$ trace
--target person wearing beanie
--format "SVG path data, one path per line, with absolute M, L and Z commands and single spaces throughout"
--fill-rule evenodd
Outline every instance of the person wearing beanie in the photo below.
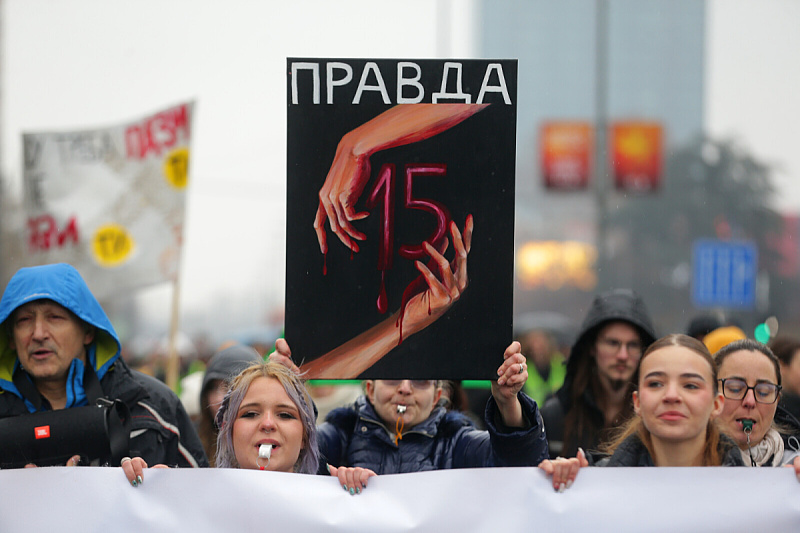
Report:
M 704 343 L 712 355 L 719 351 L 723 347 L 735 341 L 747 338 L 745 332 L 737 326 L 724 326 L 716 329 L 707 334 L 703 340 Z
M 712 331 L 726 325 L 726 323 L 723 317 L 720 313 L 701 313 L 693 317 L 687 327 L 686 334 L 687 335 L 701 341 L 702 342 L 705 336 Z
M 212 356 L 203 378 L 200 395 L 200 406 L 201 412 L 198 430 L 204 449 L 209 460 L 210 466 L 214 467 L 216 462 L 217 437 L 219 430 L 215 422 L 217 413 L 227 391 L 229 380 L 256 361 L 263 361 L 263 357 L 251 346 L 233 345 L 220 350 Z

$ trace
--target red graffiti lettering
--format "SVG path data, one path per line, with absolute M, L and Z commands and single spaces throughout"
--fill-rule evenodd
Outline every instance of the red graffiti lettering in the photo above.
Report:
M 66 244 L 68 239 L 72 241 L 73 244 L 77 244 L 79 240 L 79 237 L 77 225 L 77 221 L 74 216 L 69 219 L 66 227 L 63 231 L 58 234 L 58 246 L 62 247 Z
M 79 241 L 79 232 L 77 222 L 75 216 L 71 217 L 67 222 L 63 231 L 59 231 L 55 218 L 50 214 L 28 219 L 29 239 L 28 238 L 30 252 L 46 251 L 53 247 L 62 248 L 70 242 L 76 245 Z
M 186 104 L 145 119 L 142 123 L 128 127 L 125 132 L 125 139 L 128 158 L 142 159 L 151 153 L 160 156 L 163 150 L 174 147 L 178 142 L 181 132 L 186 140 L 190 137 L 188 110 Z

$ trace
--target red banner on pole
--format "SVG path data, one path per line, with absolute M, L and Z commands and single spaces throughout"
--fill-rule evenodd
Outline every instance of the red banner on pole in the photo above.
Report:
M 611 165 L 615 183 L 616 189 L 644 192 L 655 190 L 659 188 L 662 171 L 662 127 L 658 122 L 626 121 L 612 124 L 611 129 L 610 143 Z
M 547 122 L 542 125 L 540 133 L 540 144 L 541 168 L 545 186 L 550 189 L 584 189 L 588 186 L 592 153 L 592 125 L 587 122 Z

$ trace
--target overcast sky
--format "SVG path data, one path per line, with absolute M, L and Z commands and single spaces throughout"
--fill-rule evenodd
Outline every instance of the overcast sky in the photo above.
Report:
M 709 5 L 707 44 L 706 127 L 713 136 L 735 137 L 759 159 L 776 166 L 775 181 L 778 187 L 775 206 L 784 211 L 800 213 L 800 151 L 797 144 L 800 139 L 800 36 L 800 2 L 793 0 L 770 0 L 755 2 L 744 0 L 712 0 Z
M 21 132 L 89 128 L 130 120 L 190 98 L 197 101 L 182 276 L 182 309 L 224 308 L 227 302 L 259 321 L 283 301 L 285 188 L 285 57 L 468 57 L 474 53 L 468 36 L 473 23 L 468 1 L 449 1 L 407 0 L 400 2 L 301 0 L 290 2 L 183 0 L 2 0 L 2 90 L 0 94 L 2 170 L 12 193 L 18 192 L 21 172 Z M 800 151 L 796 147 L 800 117 L 800 31 L 800 2 L 789 0 L 712 0 L 709 5 L 706 129 L 715 136 L 735 137 L 759 158 L 778 166 L 779 208 L 800 213 Z M 163 287 L 148 291 L 156 313 L 168 321 L 169 290 Z M 437 38 L 437 22 L 450 18 L 446 41 Z

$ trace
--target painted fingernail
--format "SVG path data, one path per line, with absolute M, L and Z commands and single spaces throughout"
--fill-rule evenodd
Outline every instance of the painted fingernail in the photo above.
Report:
M 566 488 L 568 489 L 572 486 L 573 482 L 573 480 L 568 480 L 566 484 Z
M 137 476 L 137 480 L 138 484 L 142 484 L 143 483 L 143 479 L 142 476 Z
M 566 487 L 565 483 L 561 483 L 559 486 L 558 492 L 561 493 L 562 493 L 565 491 Z
M 356 490 L 356 494 L 360 494 L 361 492 L 361 488 L 358 488 L 357 486 Z
M 348 489 L 347 485 L 342 485 L 344 490 L 347 491 L 348 491 Z
M 350 488 L 349 491 L 350 495 L 354 495 L 355 494 L 355 490 L 354 488 Z
M 130 482 L 133 487 L 137 487 L 137 482 L 135 479 Z

